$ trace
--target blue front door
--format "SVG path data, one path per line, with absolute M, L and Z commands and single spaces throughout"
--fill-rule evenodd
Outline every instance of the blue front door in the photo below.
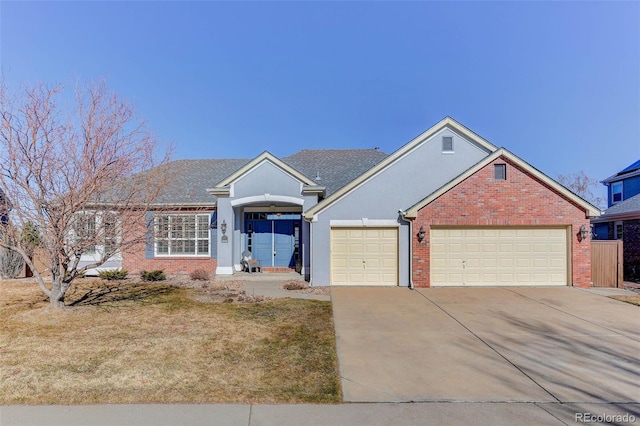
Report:
M 292 268 L 296 266 L 298 253 L 296 249 L 299 244 L 299 240 L 300 215 L 282 215 L 262 213 L 246 213 L 245 218 L 245 248 L 251 252 L 253 258 L 259 260 L 264 267 L 288 267 Z
M 274 239 L 274 266 L 281 267 L 295 267 L 295 260 L 293 259 L 294 249 L 293 221 L 289 220 L 278 220 L 273 221 L 274 229 L 273 237 Z
M 257 220 L 253 222 L 252 246 L 250 249 L 253 258 L 259 260 L 263 266 L 271 266 L 273 254 L 272 241 L 272 226 L 269 220 Z

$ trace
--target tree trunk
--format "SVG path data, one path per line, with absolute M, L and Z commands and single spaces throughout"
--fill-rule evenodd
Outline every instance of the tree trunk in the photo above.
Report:
M 53 309 L 57 309 L 64 308 L 64 298 L 66 291 L 65 287 L 63 285 L 61 277 L 53 277 L 52 287 L 51 291 L 50 300 L 50 307 Z
M 61 309 L 65 307 L 64 300 L 64 295 L 54 296 L 52 295 L 50 298 L 50 308 L 55 309 Z

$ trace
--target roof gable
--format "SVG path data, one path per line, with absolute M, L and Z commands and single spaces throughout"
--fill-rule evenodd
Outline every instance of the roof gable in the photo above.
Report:
M 208 192 L 213 195 L 224 195 L 229 193 L 230 187 L 231 184 L 237 181 L 250 172 L 266 162 L 270 163 L 287 174 L 295 178 L 308 187 L 320 187 L 311 179 L 276 157 L 267 151 L 266 151 L 259 155 L 218 183 L 212 188 L 207 188 Z
M 444 129 L 447 128 L 457 133 L 472 143 L 489 153 L 498 149 L 494 145 L 470 130 L 450 117 L 446 117 L 435 125 L 413 139 L 371 168 L 358 176 L 349 183 L 332 194 L 320 203 L 308 210 L 305 214 L 306 219 L 311 220 L 315 214 L 319 213 L 326 208 L 343 197 L 363 183 L 389 167 L 420 145 Z
M 500 157 L 504 158 L 515 164 L 532 176 L 553 189 L 565 198 L 584 209 L 587 215 L 593 217 L 601 215 L 600 209 L 585 200 L 515 155 L 503 148 L 500 148 L 470 168 L 466 171 L 431 194 L 407 210 L 403 215 L 406 218 L 416 218 L 419 210 L 421 209 L 468 178 Z

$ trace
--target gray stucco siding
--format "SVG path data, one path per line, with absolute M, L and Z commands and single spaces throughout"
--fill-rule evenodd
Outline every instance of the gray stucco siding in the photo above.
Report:
M 231 184 L 230 197 L 218 196 L 218 223 L 225 219 L 229 226 L 228 235 L 228 242 L 222 243 L 220 231 L 216 242 L 218 249 L 218 265 L 217 272 L 221 274 L 227 274 L 231 273 L 235 265 L 239 265 L 242 251 L 245 250 L 244 213 L 246 207 L 250 207 L 260 210 L 269 211 L 272 205 L 279 207 L 299 207 L 300 214 L 317 203 L 317 195 L 302 195 L 303 184 L 300 180 L 281 168 L 268 161 L 264 161 L 248 171 Z M 301 238 L 302 250 L 305 271 L 308 275 L 310 246 L 309 237 L 309 226 L 303 224 Z
M 233 183 L 233 198 L 240 198 L 250 196 L 266 194 L 274 194 L 298 197 L 301 195 L 301 182 L 283 170 L 269 162 L 266 161 L 261 164 Z
M 430 194 L 490 154 L 487 150 L 446 128 L 419 144 L 365 182 L 317 214 L 312 226 L 312 284 L 320 286 L 330 284 L 330 233 L 332 220 L 357 220 L 362 218 L 397 221 L 399 225 L 399 285 L 404 286 L 409 285 L 409 244 L 410 240 L 408 224 L 399 218 L 398 210 L 405 210 Z M 442 153 L 442 136 L 453 136 L 454 153 Z

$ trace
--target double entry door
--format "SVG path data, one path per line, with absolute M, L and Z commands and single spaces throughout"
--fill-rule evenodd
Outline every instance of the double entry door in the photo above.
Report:
M 245 213 L 245 248 L 252 253 L 252 257 L 260 261 L 263 267 L 285 267 L 294 268 L 299 258 L 301 214 L 250 213 Z

